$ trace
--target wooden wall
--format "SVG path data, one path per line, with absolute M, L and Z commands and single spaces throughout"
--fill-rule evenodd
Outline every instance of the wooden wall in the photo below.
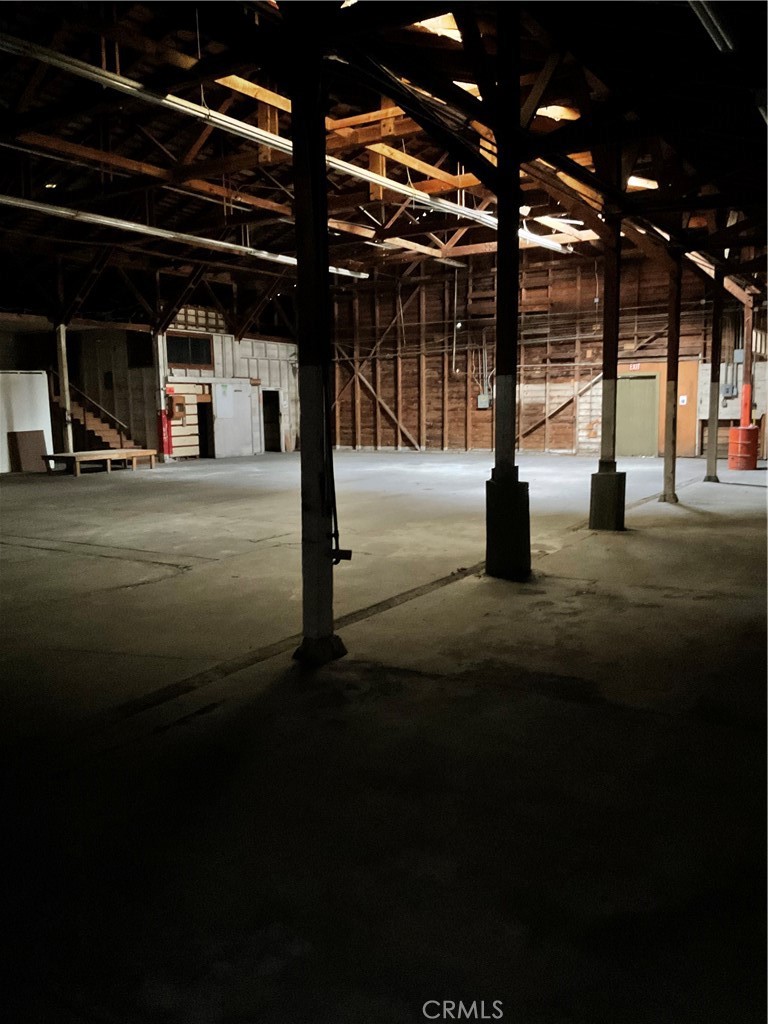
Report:
M 482 255 L 455 269 L 434 262 L 378 268 L 369 279 L 337 291 L 335 302 L 335 441 L 338 446 L 355 448 L 490 449 L 493 445 L 493 407 L 478 408 L 478 397 L 492 393 L 495 358 L 496 257 Z M 520 344 L 518 390 L 518 446 L 528 450 L 597 453 L 600 440 L 602 333 L 602 268 L 599 260 L 573 256 L 553 257 L 531 250 L 523 254 L 520 282 Z M 624 261 L 621 294 L 620 365 L 664 361 L 666 348 L 667 280 L 665 272 L 645 259 L 635 258 Z M 680 358 L 707 357 L 711 334 L 711 300 L 704 282 L 690 271 L 684 274 Z
M 127 331 L 106 328 L 83 332 L 79 335 L 80 357 L 79 387 L 93 400 L 128 425 L 131 438 L 141 446 L 157 447 L 157 422 L 153 372 L 151 367 L 129 367 Z
M 167 381 L 173 385 L 177 378 L 211 380 L 215 379 L 228 380 L 241 378 L 261 382 L 252 389 L 251 405 L 254 452 L 264 451 L 262 413 L 262 390 L 280 390 L 284 451 L 293 451 L 298 446 L 299 418 L 297 348 L 295 344 L 275 339 L 245 339 L 238 341 L 230 334 L 212 333 L 213 371 L 197 367 L 174 367 Z M 194 329 L 188 328 L 188 333 L 194 333 Z

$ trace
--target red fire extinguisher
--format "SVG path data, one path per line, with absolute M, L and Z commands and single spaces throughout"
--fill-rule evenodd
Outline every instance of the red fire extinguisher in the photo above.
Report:
M 171 423 L 167 411 L 164 409 L 157 413 L 158 421 L 158 440 L 160 452 L 164 455 L 173 455 L 173 449 Z

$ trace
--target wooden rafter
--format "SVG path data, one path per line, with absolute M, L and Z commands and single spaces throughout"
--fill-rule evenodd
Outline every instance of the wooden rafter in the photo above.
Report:
M 206 125 L 179 161 L 180 164 L 188 164 L 195 160 L 201 150 L 208 140 L 214 129 L 212 125 Z M 228 96 L 222 102 L 217 109 L 219 113 L 226 114 L 234 102 L 234 97 Z
M 520 125 L 522 129 L 527 130 L 531 124 L 541 103 L 542 99 L 554 76 L 562 60 L 562 53 L 555 51 L 548 56 L 542 69 L 522 105 L 520 116 Z
M 337 132 L 343 129 L 357 127 L 379 121 L 404 115 L 404 111 L 396 106 L 387 107 L 339 119 L 326 118 L 326 129 Z
M 109 247 L 98 253 L 88 269 L 76 293 L 62 311 L 59 322 L 66 325 L 77 315 L 88 296 L 106 268 L 113 254 L 113 248 Z
M 272 280 L 263 294 L 259 296 L 256 300 L 246 312 L 239 324 L 236 328 L 234 333 L 237 341 L 241 341 L 252 325 L 258 318 L 275 295 L 287 276 L 287 272 L 285 271 Z
M 119 170 L 157 180 L 172 183 L 177 180 L 176 172 L 147 162 L 133 159 L 114 152 L 109 152 L 78 144 L 65 139 L 33 133 L 25 133 L 18 140 L 33 147 L 46 150 L 52 153 L 67 155 L 97 166 Z M 226 200 L 290 216 L 291 207 L 258 197 L 236 190 L 193 178 L 184 177 L 184 183 L 191 191 L 219 197 Z
M 463 187 L 457 182 L 457 176 L 445 171 L 440 168 L 387 145 L 379 143 L 366 147 L 369 151 L 379 154 L 390 160 L 394 161 L 428 176 L 431 179 L 435 179 L 448 184 L 455 189 Z
M 155 328 L 158 334 L 164 334 L 170 326 L 183 306 L 187 303 L 202 280 L 208 269 L 208 264 L 200 264 L 191 274 L 176 297 L 161 313 Z

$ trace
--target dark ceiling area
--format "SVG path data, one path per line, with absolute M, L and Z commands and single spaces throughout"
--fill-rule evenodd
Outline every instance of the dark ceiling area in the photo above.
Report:
M 398 273 L 406 263 L 436 260 L 451 266 L 476 253 L 496 251 L 497 134 L 513 125 L 522 169 L 521 246 L 594 257 L 602 252 L 606 221 L 621 216 L 625 249 L 662 259 L 671 247 L 705 275 L 720 267 L 731 290 L 764 299 L 766 283 L 766 6 L 761 3 L 370 3 L 0 3 L 0 260 L 0 316 L 41 315 L 53 322 L 113 322 L 164 329 L 183 304 L 216 308 L 236 338 L 253 329 L 292 334 L 291 287 L 295 273 L 290 99 L 292 75 L 302 73 L 296 44 L 310 36 L 325 56 L 329 232 L 332 287 L 349 288 L 376 269 Z M 498 82 L 511 69 L 496 48 L 500 18 L 514 19 L 520 111 L 498 101 Z

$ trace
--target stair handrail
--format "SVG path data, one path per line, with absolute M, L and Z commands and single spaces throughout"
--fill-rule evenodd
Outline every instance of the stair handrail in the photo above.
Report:
M 91 408 L 90 412 L 95 409 L 104 414 L 115 425 L 119 428 L 118 432 L 121 436 L 121 443 L 123 440 L 122 434 L 129 435 L 129 426 L 118 418 L 115 414 L 106 409 L 85 393 L 70 382 L 69 387 L 70 392 L 74 392 L 82 398 Z M 50 368 L 51 374 L 61 382 L 60 376 L 55 369 Z

